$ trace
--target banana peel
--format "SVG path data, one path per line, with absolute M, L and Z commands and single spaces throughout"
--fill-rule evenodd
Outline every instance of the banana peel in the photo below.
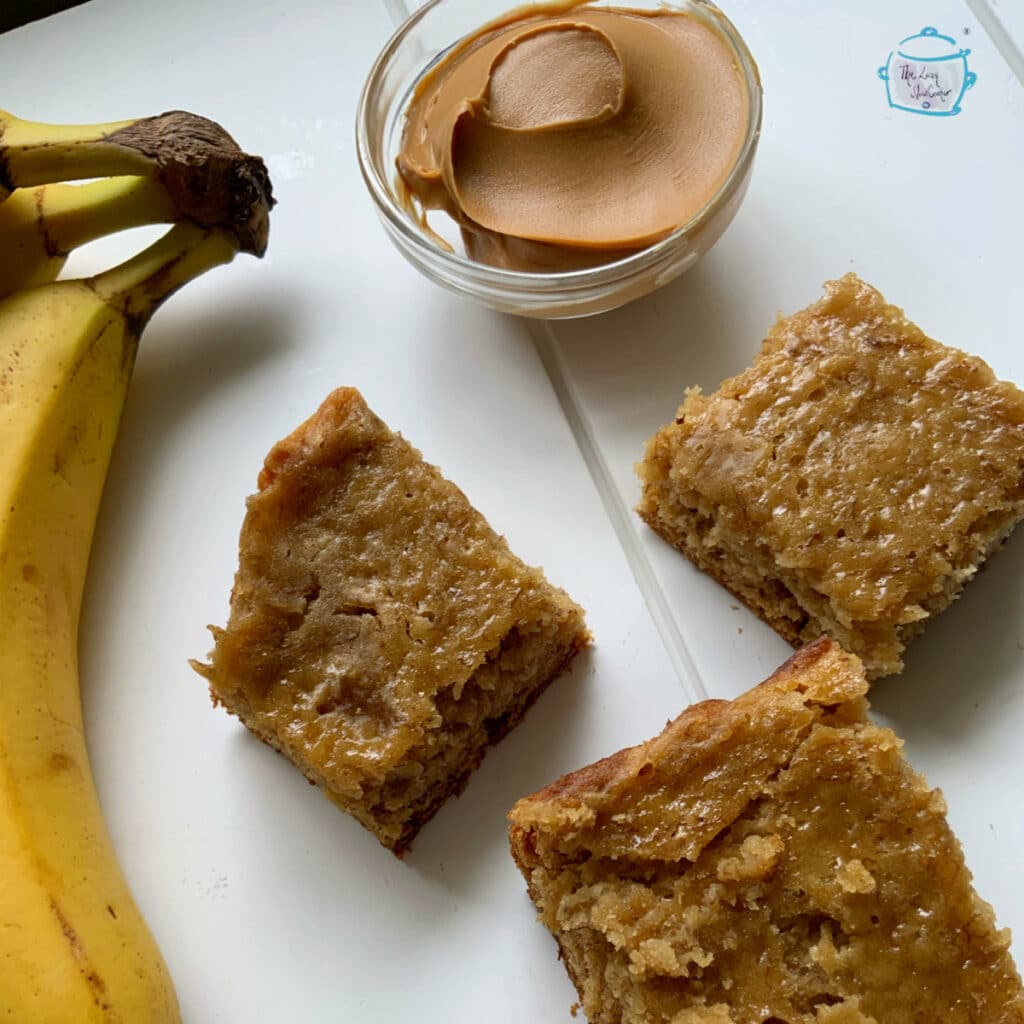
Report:
M 45 283 L 16 291 L 0 302 L 0 693 L 0 1019 L 32 1024 L 179 1024 L 180 1014 L 169 972 L 120 871 L 101 813 L 83 736 L 77 657 L 81 601 L 97 512 L 141 333 L 158 306 L 183 284 L 244 251 L 261 256 L 266 247 L 272 196 L 262 163 L 229 146 L 217 152 L 192 150 L 194 165 L 159 138 L 142 146 L 109 139 L 140 125 L 134 121 L 97 133 L 56 131 L 49 154 L 37 126 L 0 117 L 0 178 L 4 188 L 31 189 L 64 175 L 128 173 L 158 184 L 170 206 L 139 193 L 129 181 L 104 183 L 93 196 L 99 206 L 110 199 L 108 226 L 133 217 L 116 199 L 134 196 L 147 216 L 184 215 L 157 243 L 121 265 L 89 279 Z M 55 253 L 89 232 L 73 214 L 61 220 L 66 234 Z
M 181 216 L 162 185 L 153 179 L 137 176 L 117 176 L 79 185 L 49 184 L 17 189 L 0 204 L 0 299 L 22 289 L 57 280 L 72 250 L 101 237 L 141 225 L 175 222 Z

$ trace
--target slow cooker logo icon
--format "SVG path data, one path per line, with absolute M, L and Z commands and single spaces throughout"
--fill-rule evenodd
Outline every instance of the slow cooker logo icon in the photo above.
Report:
M 978 76 L 967 68 L 967 58 L 971 51 L 960 47 L 953 37 L 942 35 L 933 27 L 925 27 L 918 34 L 903 38 L 877 73 L 885 82 L 889 107 L 928 116 L 951 116 L 961 113 L 960 103 L 966 91 L 974 86 Z

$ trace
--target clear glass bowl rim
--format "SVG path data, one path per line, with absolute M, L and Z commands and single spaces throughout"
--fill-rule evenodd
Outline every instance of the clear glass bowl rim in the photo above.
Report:
M 660 241 L 620 260 L 581 270 L 543 273 L 511 270 L 481 264 L 437 246 L 411 222 L 406 212 L 396 204 L 389 183 L 385 181 L 370 155 L 371 100 L 376 95 L 391 60 L 417 25 L 445 0 L 428 0 L 398 27 L 379 54 L 368 75 L 359 98 L 356 119 L 356 151 L 361 173 L 380 214 L 387 219 L 388 226 L 427 263 L 447 265 L 454 277 L 471 280 L 504 293 L 565 293 L 605 287 L 629 280 L 655 267 L 691 234 L 698 230 L 726 203 L 739 182 L 743 181 L 755 153 L 762 122 L 762 90 L 758 68 L 742 37 L 722 10 L 710 0 L 686 0 L 689 5 L 700 8 L 721 32 L 739 60 L 749 98 L 750 113 L 743 145 L 727 178 L 706 205 L 686 223 Z

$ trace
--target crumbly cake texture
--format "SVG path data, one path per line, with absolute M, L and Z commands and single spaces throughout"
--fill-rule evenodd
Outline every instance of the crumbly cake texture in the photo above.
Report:
M 269 452 L 241 529 L 240 556 L 226 629 L 211 628 L 216 642 L 209 664 L 192 663 L 209 682 L 212 700 L 240 718 L 256 735 L 286 755 L 342 809 L 353 815 L 399 856 L 447 797 L 460 791 L 487 748 L 517 723 L 531 703 L 589 641 L 581 609 L 537 570 L 522 563 L 453 484 L 370 411 L 357 391 L 345 387 L 331 394 L 317 412 Z
M 931 617 L 945 609 L 1024 515 L 1024 393 L 1010 383 L 998 381 L 985 362 L 931 340 L 876 291 L 852 274 L 827 285 L 823 300 L 774 324 L 754 365 L 707 396 L 692 388 L 676 418 L 649 441 L 638 471 L 644 487 L 638 513 L 658 533 L 729 590 L 795 646 L 826 633 L 862 658 L 870 679 L 901 671 L 905 646 Z
M 691 706 L 656 738 L 577 771 L 516 804 L 511 813 L 511 848 L 544 924 L 553 932 L 590 1024 L 995 1024 L 1024 1023 L 1024 990 L 1009 953 L 1009 931 L 996 931 L 992 909 L 974 893 L 958 842 L 946 824 L 944 800 L 902 759 L 900 739 L 866 718 L 866 680 L 858 660 L 824 637 L 799 651 L 768 680 L 731 702 L 709 701 Z

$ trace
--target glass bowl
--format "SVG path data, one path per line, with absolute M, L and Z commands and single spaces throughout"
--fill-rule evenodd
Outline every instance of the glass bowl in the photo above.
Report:
M 689 268 L 715 243 L 733 218 L 747 189 L 761 127 L 761 87 L 757 67 L 740 35 L 723 13 L 708 0 L 679 0 L 663 5 L 654 0 L 597 0 L 591 5 L 648 10 L 659 6 L 684 11 L 713 25 L 731 48 L 747 89 L 749 116 L 745 137 L 733 167 L 716 194 L 691 220 L 660 241 L 617 261 L 582 270 L 536 273 L 497 268 L 467 258 L 457 241 L 450 252 L 432 235 L 445 233 L 432 224 L 427 233 L 399 199 L 396 164 L 406 109 L 419 80 L 459 41 L 510 8 L 509 0 L 430 0 L 409 17 L 386 44 L 368 75 L 357 108 L 356 143 L 361 172 L 387 234 L 407 260 L 432 281 L 502 312 L 548 319 L 585 316 L 616 308 L 665 284 Z

